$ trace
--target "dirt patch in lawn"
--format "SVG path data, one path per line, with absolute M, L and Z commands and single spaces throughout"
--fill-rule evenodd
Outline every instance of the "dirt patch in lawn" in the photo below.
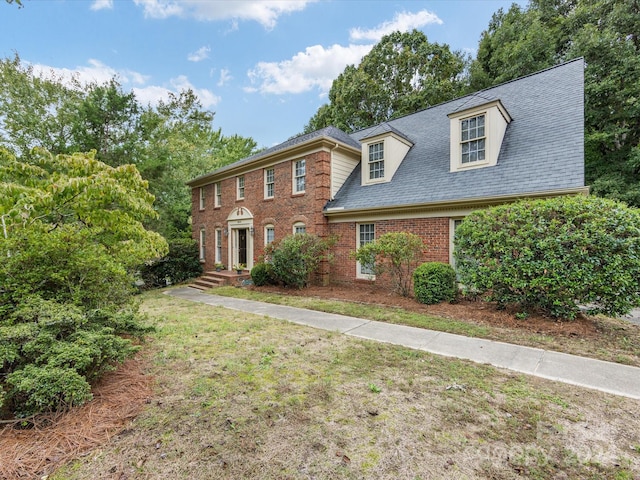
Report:
M 476 324 L 503 328 L 518 329 L 537 334 L 587 338 L 594 338 L 600 335 L 597 324 L 592 317 L 580 315 L 573 321 L 562 321 L 539 314 L 531 314 L 521 320 L 516 317 L 517 312 L 512 309 L 498 310 L 495 304 L 488 302 L 463 300 L 456 303 L 442 303 L 434 305 L 424 305 L 409 297 L 404 297 L 387 289 L 375 285 L 357 284 L 353 286 L 310 286 L 300 290 L 273 286 L 253 287 L 256 291 L 353 302 L 367 304 L 378 304 L 384 306 L 395 307 L 410 311 L 470 322 Z

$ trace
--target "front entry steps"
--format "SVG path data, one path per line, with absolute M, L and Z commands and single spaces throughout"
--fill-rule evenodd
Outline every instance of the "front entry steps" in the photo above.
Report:
M 246 270 L 239 274 L 235 271 L 225 270 L 219 271 L 210 271 L 205 273 L 194 281 L 190 286 L 204 291 L 216 287 L 229 285 L 234 286 L 242 284 L 242 282 L 251 279 L 250 271 Z

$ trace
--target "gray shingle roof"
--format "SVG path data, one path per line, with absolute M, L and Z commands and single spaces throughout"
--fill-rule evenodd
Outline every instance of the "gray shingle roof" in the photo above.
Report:
M 275 153 L 318 138 L 330 138 L 355 148 L 360 149 L 361 147 L 359 142 L 341 130 L 332 126 L 330 126 L 313 132 L 295 137 L 275 146 L 263 150 L 258 153 L 235 162 L 219 169 L 214 173 L 220 173 L 234 168 L 241 165 L 250 163 L 258 159 L 271 155 Z M 188 183 L 196 182 L 199 179 L 195 179 Z M 208 174 L 202 177 L 210 175 Z
M 409 115 L 386 122 L 389 127 L 400 132 L 414 143 L 390 182 L 365 186 L 361 186 L 359 165 L 352 173 L 334 199 L 326 207 L 346 210 L 408 205 L 578 188 L 584 186 L 584 147 L 583 143 L 584 119 L 583 82 L 584 66 L 581 58 L 522 78 Z M 513 119 L 507 128 L 496 166 L 450 173 L 449 143 L 450 131 L 448 114 L 492 101 L 500 100 Z M 375 126 L 352 134 L 353 139 L 359 141 L 371 136 L 379 126 Z

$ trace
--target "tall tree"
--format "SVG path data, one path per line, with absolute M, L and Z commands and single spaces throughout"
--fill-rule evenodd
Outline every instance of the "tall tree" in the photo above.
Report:
M 349 132 L 420 110 L 455 97 L 464 91 L 466 59 L 460 52 L 452 52 L 447 44 L 431 43 L 421 31 L 414 30 L 406 33 L 395 32 L 386 36 L 364 57 L 358 66 L 350 65 L 334 81 L 329 93 L 330 104 L 322 105 L 305 127 L 305 133 L 331 125 Z
M 95 159 L 114 167 L 129 164 L 135 165 L 144 179 L 149 181 L 149 188 L 156 198 L 156 208 L 160 215 L 148 224 L 167 237 L 189 236 L 190 192 L 185 184 L 187 180 L 254 153 L 256 145 L 253 139 L 234 135 L 227 137 L 212 127 L 214 113 L 204 109 L 191 89 L 169 95 L 168 100 L 159 102 L 156 106 L 142 106 L 132 92 L 125 92 L 116 79 L 100 84 L 81 85 L 77 79 L 66 81 L 52 73 L 44 77 L 36 73 L 32 67 L 24 64 L 17 55 L 12 59 L 0 60 L 0 143 L 22 159 L 28 159 L 34 147 L 41 147 L 54 154 L 66 154 L 95 151 Z
M 477 89 L 506 81 L 573 58 L 584 57 L 586 66 L 585 75 L 585 148 L 586 180 L 595 194 L 625 201 L 640 207 L 640 0 L 533 0 L 525 10 L 514 4 L 507 12 L 500 10 L 493 16 L 488 29 L 482 34 L 477 57 L 471 68 L 471 86 Z

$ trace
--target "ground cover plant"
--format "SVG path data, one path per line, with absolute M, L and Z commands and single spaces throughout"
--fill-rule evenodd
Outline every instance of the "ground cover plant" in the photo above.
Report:
M 508 479 L 604 478 L 633 479 L 640 473 L 640 402 L 539 379 L 530 378 L 463 361 L 444 358 L 404 348 L 346 337 L 332 332 L 320 331 L 242 312 L 193 303 L 155 293 L 146 294 L 143 307 L 156 331 L 149 347 L 149 373 L 157 377 L 156 392 L 137 419 L 105 445 L 49 475 L 49 480 L 144 478 L 236 479 L 243 478 L 280 479 L 334 478 L 421 479 L 431 478 Z

